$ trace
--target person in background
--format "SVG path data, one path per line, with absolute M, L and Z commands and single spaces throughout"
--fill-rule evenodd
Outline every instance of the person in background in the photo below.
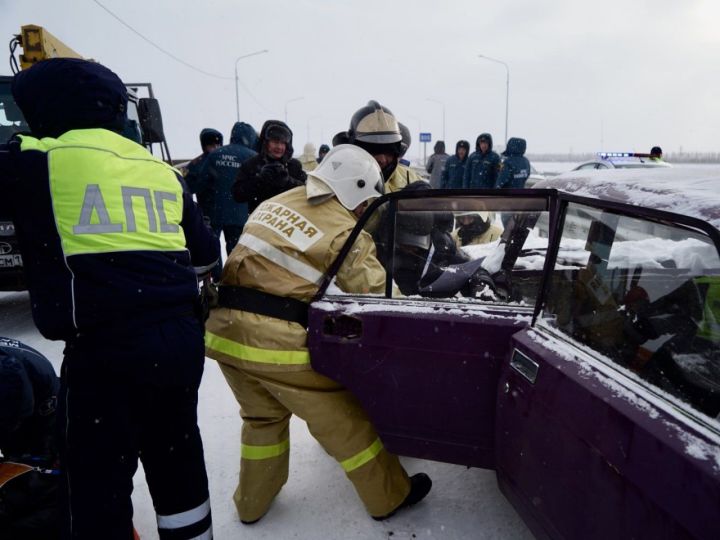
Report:
M 254 524 L 266 514 L 273 500 L 288 479 L 290 446 L 289 425 L 293 414 L 304 420 L 319 443 L 342 467 L 371 517 L 381 521 L 424 498 L 433 483 L 424 472 L 409 478 L 396 456 L 386 451 L 373 426 L 355 397 L 344 387 L 313 370 L 307 345 L 308 306 L 319 287 L 320 281 L 371 201 L 383 194 L 381 170 L 373 157 L 355 145 L 338 145 L 331 150 L 318 168 L 309 173 L 307 184 L 282 193 L 262 203 L 250 217 L 237 246 L 226 263 L 220 288 L 220 308 L 213 310 L 207 323 L 206 341 L 207 355 L 217 361 L 241 408 L 242 426 L 240 479 L 233 498 L 242 524 Z M 382 293 L 385 288 L 385 272 L 375 254 L 374 242 L 368 233 L 362 231 L 335 280 L 336 286 L 348 293 Z
M 242 163 L 232 188 L 232 193 L 236 202 L 248 204 L 248 210 L 251 214 L 262 202 L 276 195 L 293 188 L 304 184 L 307 176 L 299 160 L 293 158 L 292 132 L 286 124 L 278 120 L 267 120 L 261 130 L 258 143 L 258 154 Z
M 419 175 L 411 169 L 399 163 L 400 156 L 402 152 L 402 137 L 398 121 L 389 109 L 381 105 L 376 101 L 372 100 L 356 111 L 351 118 L 349 130 L 335 134 L 332 145 L 351 144 L 361 147 L 373 156 L 382 170 L 383 176 L 385 182 L 384 187 L 385 192 L 393 192 L 421 179 Z
M 210 217 L 212 211 L 213 199 L 213 194 L 211 189 L 206 184 L 201 191 L 199 174 L 210 152 L 222 146 L 223 142 L 223 135 L 217 130 L 210 128 L 205 128 L 200 133 L 200 141 L 202 153 L 195 158 L 185 167 L 184 174 L 185 181 L 191 193 L 195 194 L 199 205 L 204 215 Z
M 463 183 L 465 171 L 468 159 L 469 147 L 469 142 L 465 140 L 459 140 L 456 144 L 455 154 L 447 159 L 441 175 L 440 188 L 445 189 L 459 189 L 463 188 Z
M 313 170 L 317 167 L 318 162 L 315 155 L 315 147 L 313 143 L 309 142 L 304 145 L 303 152 L 298 159 L 299 159 L 303 170 L 306 172 Z
M 142 461 L 157 517 L 159 537 L 182 539 L 212 536 L 212 521 L 202 442 L 197 423 L 198 390 L 204 366 L 203 326 L 199 312 L 197 273 L 213 268 L 219 256 L 219 244 L 176 170 L 121 134 L 127 122 L 127 88 L 115 73 L 98 63 L 72 58 L 54 58 L 37 63 L 15 75 L 11 89 L 32 133 L 17 135 L 0 148 L 0 206 L 7 205 L 16 230 L 37 328 L 45 338 L 65 341 L 59 398 L 60 512 L 62 535 L 73 540 L 128 540 L 133 536 L 131 496 L 138 458 Z
M 318 152 L 317 163 L 321 163 L 326 154 L 329 152 L 330 148 L 327 144 L 322 144 L 319 148 Z
M 209 192 L 212 203 L 210 210 L 205 214 L 210 218 L 211 226 L 216 236 L 220 239 L 220 233 L 224 234 L 226 250 L 228 255 L 235 246 L 248 216 L 248 207 L 246 203 L 238 203 L 233 199 L 232 188 L 242 163 L 256 155 L 257 135 L 254 128 L 249 124 L 242 122 L 236 122 L 231 129 L 230 144 L 217 148 L 208 155 L 200 172 L 198 185 L 201 192 Z M 212 277 L 215 282 L 219 281 L 223 265 L 218 260 L 218 265 L 212 270 Z
M 0 337 L 0 454 L 0 539 L 45 540 L 59 538 L 58 493 L 59 470 L 56 440 L 56 414 L 60 382 L 51 364 L 41 353 L 14 339 Z
M 526 182 L 530 174 L 531 169 L 529 160 L 524 155 L 526 148 L 526 143 L 525 139 L 513 137 L 509 139 L 506 149 L 502 152 L 503 160 L 494 188 L 502 188 L 519 189 L 524 188 Z
M 463 187 L 469 189 L 492 189 L 495 185 L 500 165 L 500 157 L 497 153 L 493 151 L 493 141 L 492 136 L 488 133 L 481 133 L 476 140 L 476 150 L 469 157 L 465 169 L 463 183 Z
M 652 161 L 656 161 L 658 162 L 663 161 L 663 153 L 661 147 L 657 146 L 653 146 L 651 150 L 649 159 Z
M 429 182 L 432 188 L 436 189 L 440 187 L 442 171 L 449 156 L 445 151 L 445 142 L 439 139 L 434 146 L 434 153 L 431 155 L 426 164 L 426 171 L 431 174 Z
M 406 167 L 410 167 L 411 164 L 409 160 L 405 158 L 405 156 L 411 144 L 412 138 L 409 129 L 402 123 L 398 122 L 399 127 L 402 139 L 401 144 L 401 152 L 399 158 L 399 163 Z

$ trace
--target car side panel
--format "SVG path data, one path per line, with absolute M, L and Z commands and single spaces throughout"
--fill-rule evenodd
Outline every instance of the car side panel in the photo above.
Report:
M 524 354 L 539 366 L 534 385 L 510 365 L 509 357 L 503 365 L 499 385 L 496 429 L 498 479 L 503 490 L 538 537 L 599 539 L 616 538 L 720 538 L 720 523 L 717 519 L 717 510 L 720 506 L 720 451 L 716 442 L 697 430 L 679 414 L 671 415 L 619 384 L 595 368 L 591 361 L 578 359 L 562 341 L 537 329 L 520 331 L 513 337 L 511 350 Z
M 413 307 L 390 301 L 333 301 L 316 302 L 310 309 L 309 348 L 314 369 L 349 388 L 357 397 L 371 418 L 387 448 L 397 454 L 485 468 L 494 468 L 494 427 L 496 392 L 500 364 L 506 353 L 511 335 L 529 323 L 529 318 L 491 309 L 463 309 L 459 306 L 434 308 L 420 302 Z

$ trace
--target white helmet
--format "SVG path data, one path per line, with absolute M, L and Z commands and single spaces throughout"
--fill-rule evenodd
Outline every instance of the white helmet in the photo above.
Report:
M 308 200 L 315 204 L 322 202 L 335 195 L 341 204 L 347 209 L 352 211 L 364 202 L 378 197 L 383 194 L 383 178 L 381 170 L 375 159 L 367 152 L 358 146 L 347 144 L 342 144 L 333 147 L 325 156 L 322 161 L 315 170 L 309 171 L 306 186 Z

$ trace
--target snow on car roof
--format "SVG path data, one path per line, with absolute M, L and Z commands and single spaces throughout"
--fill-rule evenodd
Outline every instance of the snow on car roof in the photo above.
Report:
M 720 168 L 713 167 L 633 169 L 587 170 L 572 171 L 537 182 L 533 188 L 553 188 L 573 194 L 647 207 L 699 218 L 720 229 Z

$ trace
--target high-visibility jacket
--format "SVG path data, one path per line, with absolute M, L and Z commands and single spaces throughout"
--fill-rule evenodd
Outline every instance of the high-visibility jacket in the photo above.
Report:
M 356 224 L 356 218 L 333 197 L 319 205 L 308 203 L 305 185 L 266 200 L 250 216 L 237 245 L 224 265 L 222 285 L 240 286 L 279 296 L 309 302 L 317 291 L 322 277 L 334 260 Z M 294 371 L 310 369 L 306 329 L 297 323 L 239 310 L 220 307 L 212 311 L 206 326 L 206 344 L 208 356 L 227 363 L 252 362 L 253 369 Z M 368 233 L 362 232 L 335 278 L 336 285 L 345 292 L 383 294 L 385 287 L 385 271 L 376 257 L 374 242 Z
M 35 321 L 42 334 L 51 339 L 67 339 L 79 334 L 143 323 L 181 313 L 191 313 L 197 296 L 197 280 L 193 266 L 209 266 L 216 260 L 219 250 L 217 241 L 202 222 L 202 216 L 184 187 L 176 170 L 150 154 L 141 146 L 111 131 L 103 129 L 80 129 L 66 132 L 56 139 L 18 135 L 20 143 L 9 146 L 9 171 L 0 176 L 0 181 L 13 202 L 13 217 L 26 270 Z
M 396 192 L 402 189 L 411 183 L 422 180 L 419 174 L 412 169 L 403 165 L 398 164 L 388 180 L 384 184 L 384 188 L 386 193 Z

